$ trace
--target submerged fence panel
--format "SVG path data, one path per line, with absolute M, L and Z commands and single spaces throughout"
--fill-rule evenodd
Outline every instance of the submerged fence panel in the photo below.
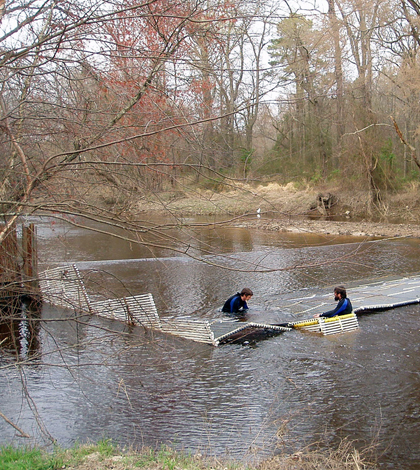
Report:
M 214 336 L 214 335 L 210 327 L 210 323 L 206 321 L 194 320 L 190 319 L 174 318 L 166 321 L 162 321 L 162 330 L 163 332 L 178 336 L 198 342 L 217 345 Z
M 65 308 L 75 309 L 100 316 L 134 325 L 139 325 L 169 334 L 196 341 L 216 345 L 213 333 L 208 322 L 177 318 L 163 321 L 159 316 L 151 293 L 97 301 L 91 301 L 86 289 L 81 275 L 76 266 L 59 267 L 45 271 L 40 275 L 40 286 L 46 301 L 52 304 Z
M 71 266 L 59 267 L 42 272 L 39 276 L 39 283 L 45 301 L 64 308 L 76 309 L 81 311 L 90 312 L 90 300 L 79 272 L 76 266 Z
M 153 298 L 152 293 L 139 295 L 93 302 L 90 304 L 92 313 L 109 319 L 122 321 L 131 324 L 138 324 L 146 327 L 161 330 L 161 323 Z

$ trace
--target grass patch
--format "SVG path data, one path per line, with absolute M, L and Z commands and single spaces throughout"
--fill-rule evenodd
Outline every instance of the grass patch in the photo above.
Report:
M 50 457 L 46 458 L 42 451 L 38 449 L 24 448 L 15 448 L 11 446 L 1 447 L 0 460 L 0 470 L 36 470 L 53 469 L 52 462 Z
M 163 446 L 157 450 L 146 448 L 138 452 L 122 450 L 107 440 L 103 440 L 95 444 L 77 445 L 67 451 L 57 447 L 51 452 L 47 452 L 41 449 L 25 447 L 19 448 L 8 446 L 0 447 L 0 470 L 56 470 L 60 469 L 75 470 L 135 470 L 139 469 L 148 470 L 310 470 L 314 469 L 347 470 L 373 470 L 377 468 L 375 464 L 368 463 L 349 441 L 345 441 L 335 451 L 323 451 L 307 448 L 292 455 L 280 455 L 264 461 L 255 466 L 249 466 L 237 461 L 223 461 L 216 459 L 205 458 L 200 454 L 193 455 L 176 451 L 169 447 Z
M 77 445 L 68 451 L 55 446 L 52 452 L 47 452 L 39 448 L 22 447 L 4 446 L 0 447 L 0 470 L 53 470 L 61 468 L 66 468 L 70 465 L 76 467 L 85 460 L 87 456 L 95 454 L 95 459 L 99 461 L 111 456 L 116 452 L 116 447 L 112 445 L 109 440 L 103 440 L 94 445 Z
M 70 449 L 66 450 L 56 447 L 51 453 L 38 448 L 5 446 L 0 447 L 0 470 L 56 470 L 60 469 L 75 470 L 97 470 L 101 469 L 126 470 L 142 469 L 147 470 L 243 470 L 249 469 L 240 464 L 223 464 L 223 466 L 215 466 L 213 462 L 203 459 L 201 455 L 192 455 L 176 451 L 166 446 L 162 446 L 158 451 L 146 448 L 138 452 L 121 450 L 107 439 L 94 444 L 76 445 Z

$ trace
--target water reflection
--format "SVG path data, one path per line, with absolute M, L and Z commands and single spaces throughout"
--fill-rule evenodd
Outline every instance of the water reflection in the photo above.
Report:
M 40 305 L 33 303 L 28 303 L 14 300 L 1 305 L 0 318 L 0 345 L 7 350 L 17 354 L 20 358 L 37 358 L 40 347 L 39 337 L 41 328 L 40 326 L 41 310 Z

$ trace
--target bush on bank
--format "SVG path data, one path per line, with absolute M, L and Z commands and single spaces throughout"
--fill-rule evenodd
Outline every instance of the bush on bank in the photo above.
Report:
M 199 454 L 192 455 L 176 451 L 164 445 L 159 451 L 146 448 L 139 451 L 128 451 L 117 447 L 108 440 L 104 440 L 94 444 L 77 445 L 70 449 L 65 450 L 57 446 L 52 453 L 39 448 L 4 446 L 0 448 L 0 470 L 103 470 L 107 469 L 118 470 L 132 470 L 136 469 L 151 470 L 311 470 L 319 469 L 340 470 L 373 470 L 377 468 L 376 464 L 367 461 L 366 456 L 372 454 L 368 448 L 364 456 L 358 452 L 349 441 L 343 441 L 337 450 L 329 451 L 321 451 L 308 448 L 290 455 L 278 455 L 253 466 L 249 466 L 240 462 L 206 458 Z

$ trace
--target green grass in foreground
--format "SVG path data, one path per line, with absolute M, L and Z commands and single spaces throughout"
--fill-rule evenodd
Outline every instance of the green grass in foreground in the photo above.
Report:
M 64 468 L 70 465 L 74 466 L 79 464 L 83 461 L 85 457 L 93 453 L 97 454 L 104 458 L 113 454 L 115 448 L 107 441 L 102 441 L 95 445 L 76 446 L 68 451 L 57 447 L 50 453 L 38 448 L 5 446 L 0 448 L 0 470 L 46 470 Z
M 70 449 L 66 450 L 56 447 L 51 453 L 38 448 L 4 446 L 0 448 L 0 470 L 47 470 L 64 469 L 97 470 L 101 469 L 128 470 L 134 469 L 177 470 L 217 469 L 214 463 L 206 462 L 199 456 L 193 456 L 177 452 L 164 446 L 159 450 L 144 449 L 138 452 L 123 452 L 108 440 L 104 440 L 95 444 L 77 445 Z M 246 470 L 246 467 L 237 464 L 229 465 L 224 464 L 223 469 L 228 470 Z
M 200 454 L 192 455 L 176 451 L 168 447 L 163 446 L 160 450 L 144 449 L 138 452 L 122 450 L 112 444 L 110 440 L 103 440 L 95 444 L 77 445 L 67 450 L 57 447 L 51 453 L 38 448 L 18 448 L 11 446 L 0 447 L 0 470 L 103 470 L 107 469 L 120 470 L 133 470 L 137 469 L 150 470 L 290 470 L 313 470 L 317 469 L 342 470 L 374 470 L 377 465 L 367 462 L 354 448 L 351 442 L 344 440 L 337 450 L 323 452 L 308 449 L 291 455 L 279 455 L 260 463 L 255 468 L 236 461 L 224 461 L 203 458 Z

